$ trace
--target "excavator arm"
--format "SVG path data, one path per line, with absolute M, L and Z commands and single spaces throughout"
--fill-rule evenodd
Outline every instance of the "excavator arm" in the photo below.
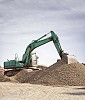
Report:
M 25 53 L 23 55 L 22 59 L 22 63 L 26 64 L 24 65 L 26 66 L 30 65 L 32 59 L 31 54 L 32 51 L 36 48 L 47 43 L 51 41 L 53 41 L 54 44 L 58 52 L 60 57 L 62 58 L 62 49 L 57 35 L 52 31 L 50 32 L 51 34 L 51 36 L 45 39 L 41 40 L 43 38 L 48 35 L 46 34 L 40 38 L 36 40 L 35 40 L 27 46 Z
M 58 36 L 52 31 L 51 30 L 52 40 L 56 48 L 61 59 L 62 59 L 62 53 L 63 51 L 61 46 L 59 40 Z

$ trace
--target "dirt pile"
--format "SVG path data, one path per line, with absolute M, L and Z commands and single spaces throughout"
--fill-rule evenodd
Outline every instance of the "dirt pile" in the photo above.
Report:
M 39 78 L 38 76 L 37 78 L 37 75 L 35 76 L 31 83 L 43 84 L 50 85 L 65 85 L 74 86 L 85 85 L 85 67 L 81 64 L 70 64 L 68 65 L 66 64 L 61 66 L 56 68 L 56 66 L 53 66 L 50 68 L 44 73 L 43 72 L 41 76 L 41 73 L 38 73 Z
M 33 76 L 35 72 L 28 71 L 27 69 L 25 69 L 21 70 L 18 74 L 14 75 L 16 76 L 10 77 L 16 80 L 21 83 L 28 83 L 30 76 L 31 78 L 33 73 Z
M 10 78 L 4 75 L 4 70 L 1 66 L 0 68 L 0 82 L 9 82 L 10 80 Z
M 82 64 L 79 63 L 75 64 L 77 63 L 73 64 L 65 64 L 65 62 L 63 61 L 58 61 L 58 62 L 52 65 L 48 68 L 43 70 L 31 72 L 30 73 L 26 70 L 23 70 L 19 72 L 19 73 L 12 77 L 15 79 L 19 82 L 24 83 L 30 83 L 37 84 L 52 85 L 62 85 L 77 86 L 81 86 L 79 85 L 85 86 L 85 66 Z

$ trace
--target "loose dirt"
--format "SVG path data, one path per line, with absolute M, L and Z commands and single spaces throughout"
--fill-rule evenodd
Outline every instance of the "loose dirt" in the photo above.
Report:
M 48 68 L 43 70 L 31 72 L 26 71 L 28 70 L 23 70 L 19 72 L 19 73 L 12 77 L 13 78 L 19 82 L 22 83 L 28 83 L 37 84 L 50 85 L 55 86 L 53 85 L 57 86 L 62 85 L 77 86 L 85 86 L 85 66 L 83 64 L 77 63 L 71 64 L 67 64 L 62 60 L 60 61 L 59 61 L 56 63 L 52 65 Z

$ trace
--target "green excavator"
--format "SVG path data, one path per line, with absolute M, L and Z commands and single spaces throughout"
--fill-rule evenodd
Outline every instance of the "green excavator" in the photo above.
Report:
M 67 64 L 72 63 L 77 63 L 77 60 L 75 56 L 67 54 L 68 53 L 64 53 L 64 51 L 63 51 L 61 46 L 59 40 L 58 36 L 52 31 L 50 31 L 51 35 L 52 36 L 45 38 L 47 39 L 42 39 L 46 37 L 45 36 L 46 36 L 50 33 L 44 35 L 44 36 L 43 36 L 36 40 L 33 40 L 27 47 L 24 54 L 23 53 L 22 60 L 20 61 L 16 59 L 12 60 L 7 60 L 9 61 L 4 62 L 4 69 L 14 69 L 27 68 L 32 67 L 32 51 L 36 48 L 45 44 L 51 41 L 53 41 L 53 42 L 58 53 L 62 61 L 62 58 Z

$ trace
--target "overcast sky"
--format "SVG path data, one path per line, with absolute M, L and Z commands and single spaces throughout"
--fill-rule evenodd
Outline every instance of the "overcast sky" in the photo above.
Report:
M 18 53 L 19 58 L 21 59 L 23 54 L 24 54 L 25 50 L 29 43 L 31 43 L 33 39 L 34 40 L 39 38 L 52 30 L 58 35 L 61 45 L 63 50 L 71 55 L 75 55 L 77 57 L 78 61 L 82 63 L 82 62 L 85 63 L 85 52 L 84 54 L 85 48 L 85 0 L 0 0 L 0 65 L 3 66 L 3 62 L 7 60 L 8 59 L 14 59 L 15 55 L 15 53 Z M 34 52 L 36 52 L 39 57 L 38 63 L 41 64 L 49 66 L 50 65 L 56 62 L 59 57 L 59 56 L 52 42 L 50 42 L 48 43 L 35 49 Z

